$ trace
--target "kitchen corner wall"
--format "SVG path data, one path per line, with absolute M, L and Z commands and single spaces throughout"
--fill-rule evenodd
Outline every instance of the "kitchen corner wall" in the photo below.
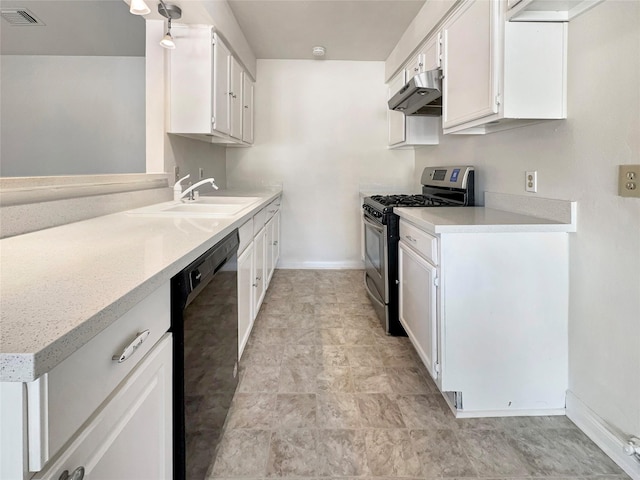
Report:
M 538 170 L 538 197 L 578 200 L 578 232 L 570 235 L 570 309 L 569 316 L 570 394 L 584 407 L 624 434 L 640 436 L 640 199 L 617 197 L 618 164 L 640 164 L 640 1 L 607 1 L 572 21 L 569 26 L 568 103 L 569 118 L 483 136 L 444 135 L 439 146 L 416 150 L 415 186 L 425 165 L 468 163 L 476 166 L 478 175 L 477 190 L 519 194 L 524 195 L 525 170 Z
M 413 152 L 387 149 L 387 89 L 384 83 L 384 62 L 368 62 L 313 60 L 258 60 L 255 93 L 255 145 L 250 148 L 227 149 L 227 174 L 230 188 L 283 181 L 282 231 L 280 268 L 361 268 L 360 253 L 360 215 L 359 184 L 409 185 L 413 174 Z

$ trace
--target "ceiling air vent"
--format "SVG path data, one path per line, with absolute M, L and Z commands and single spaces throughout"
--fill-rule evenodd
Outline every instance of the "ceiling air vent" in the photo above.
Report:
M 1 17 L 14 26 L 41 26 L 45 25 L 42 21 L 37 18 L 32 12 L 25 8 L 16 8 L 12 9 L 1 9 Z

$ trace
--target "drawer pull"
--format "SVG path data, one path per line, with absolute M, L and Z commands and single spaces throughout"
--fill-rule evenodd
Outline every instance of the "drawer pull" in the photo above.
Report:
M 406 234 L 405 238 L 410 241 L 415 243 L 418 241 L 412 237 L 413 236 L 407 235 Z
M 84 477 L 85 471 L 84 467 L 80 466 L 80 467 L 76 468 L 71 475 L 69 474 L 68 470 L 63 471 L 58 480 L 82 480 Z
M 277 240 L 273 242 L 273 245 L 276 246 L 278 245 L 278 241 Z
M 116 355 L 112 357 L 112 360 L 121 363 L 128 359 L 146 339 L 149 335 L 149 330 L 144 330 L 138 334 L 134 340 L 128 345 L 120 355 Z M 75 478 L 74 476 L 69 478 Z

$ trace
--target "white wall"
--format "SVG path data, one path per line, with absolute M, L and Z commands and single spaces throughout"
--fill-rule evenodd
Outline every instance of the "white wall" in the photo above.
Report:
M 377 182 L 392 185 L 408 185 L 413 171 L 413 152 L 387 150 L 387 134 L 386 87 L 384 83 L 384 62 L 370 62 L 295 60 L 257 60 L 258 79 L 255 89 L 255 145 L 250 149 L 227 149 L 227 173 L 230 186 L 283 181 L 283 192 L 281 267 L 360 267 L 360 213 L 358 192 L 360 184 Z
M 422 169 L 425 165 L 468 163 L 476 166 L 478 171 L 477 191 L 491 191 L 524 195 L 524 170 L 538 170 L 538 197 L 578 200 L 578 232 L 570 237 L 570 321 L 569 325 L 570 391 L 584 404 L 607 422 L 627 434 L 640 435 L 640 200 L 617 196 L 617 164 L 640 164 L 640 2 L 634 1 L 606 1 L 569 24 L 568 106 L 570 118 L 483 136 L 443 136 L 439 146 L 416 151 L 416 186 Z
M 30 176 L 111 173 L 139 173 L 145 171 L 145 154 L 144 57 L 23 56 L 2 55 L 1 60 L 1 176 Z

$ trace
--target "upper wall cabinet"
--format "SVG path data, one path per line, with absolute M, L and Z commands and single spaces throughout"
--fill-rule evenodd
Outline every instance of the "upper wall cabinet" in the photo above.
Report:
M 569 21 L 603 1 L 602 0 L 507 0 L 507 20 L 512 21 L 564 22 Z
M 567 25 L 561 23 L 505 22 L 506 1 L 466 0 L 445 20 L 442 31 L 443 39 L 443 133 L 488 133 L 522 125 L 545 119 L 566 119 L 566 73 Z
M 253 133 L 249 136 L 244 135 L 244 124 L 250 124 L 252 129 L 253 119 L 244 119 L 245 115 L 253 115 L 253 86 L 250 94 L 245 96 L 243 91 L 244 79 L 247 75 L 226 44 L 210 26 L 196 26 L 174 25 L 173 29 L 177 44 L 177 49 L 171 51 L 170 66 L 170 123 L 168 132 L 213 143 L 244 145 L 252 144 Z M 251 101 L 250 108 L 243 108 L 247 101 Z
M 245 71 L 243 72 L 242 105 L 242 123 L 243 121 L 242 130 L 242 140 L 249 144 L 253 144 L 254 140 L 254 125 L 253 114 L 254 102 L 253 98 L 254 92 L 254 83 Z

